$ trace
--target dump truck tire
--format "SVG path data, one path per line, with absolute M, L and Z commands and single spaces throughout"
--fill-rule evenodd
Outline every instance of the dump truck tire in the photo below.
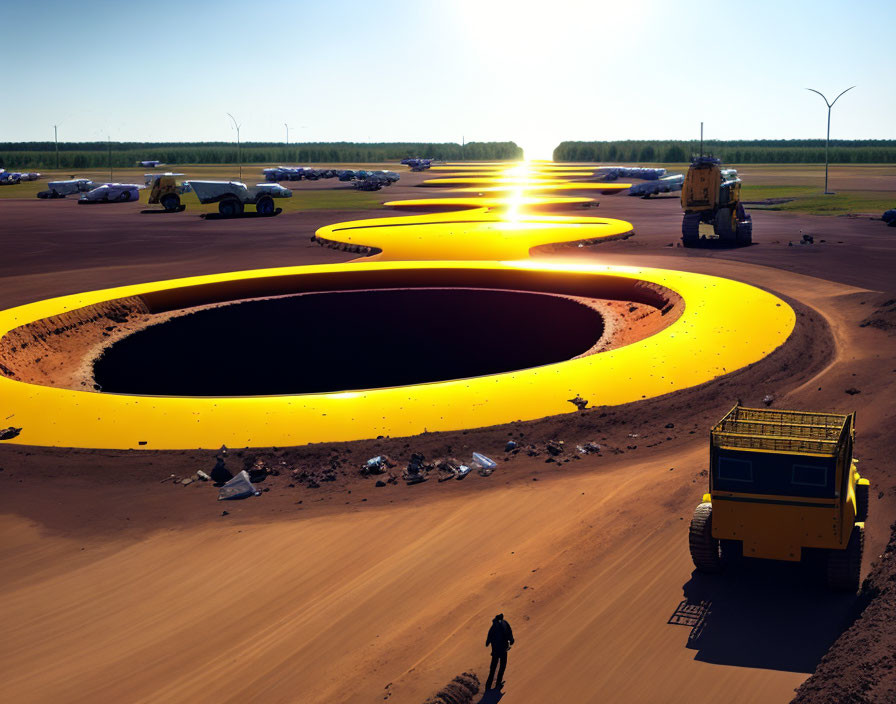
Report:
M 867 484 L 856 484 L 855 488 L 856 496 L 856 522 L 864 522 L 868 519 L 869 505 L 869 494 L 870 486 Z
M 827 583 L 829 588 L 835 591 L 854 593 L 858 591 L 860 584 L 860 577 L 862 557 L 864 545 L 864 530 L 862 526 L 855 525 L 848 544 L 845 550 L 829 550 L 827 565 Z
M 699 236 L 700 214 L 684 214 L 682 222 L 682 238 L 683 246 L 688 247 L 694 247 L 699 245 Z
M 712 503 L 700 503 L 696 508 L 689 527 L 689 546 L 692 559 L 697 570 L 706 573 L 717 573 L 721 571 L 722 565 L 719 540 L 712 537 Z
M 747 216 L 746 218 L 737 222 L 736 231 L 736 240 L 738 245 L 745 246 L 752 244 L 752 221 L 750 216 Z
M 241 213 L 243 209 L 242 204 L 235 198 L 225 198 L 219 202 L 219 212 L 222 216 L 229 217 L 235 216 Z
M 735 239 L 735 233 L 732 227 L 732 212 L 730 208 L 720 208 L 716 213 L 714 220 L 714 229 L 715 233 L 719 238 L 721 242 L 728 243 L 732 243 Z
M 180 199 L 178 195 L 174 194 L 167 194 L 160 199 L 161 206 L 162 205 L 166 211 L 173 211 L 177 209 L 180 205 Z
M 257 201 L 256 210 L 259 215 L 270 216 L 274 214 L 275 207 L 273 199 L 269 196 L 263 196 Z

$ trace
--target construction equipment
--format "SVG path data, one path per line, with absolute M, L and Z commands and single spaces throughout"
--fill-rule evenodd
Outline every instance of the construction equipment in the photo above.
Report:
M 182 212 L 186 206 L 181 203 L 181 196 L 192 189 L 186 184 L 177 184 L 176 177 L 184 174 L 164 173 L 166 174 L 146 174 L 146 182 L 151 188 L 148 200 L 148 204 L 161 204 L 166 212 Z
M 828 587 L 835 590 L 853 592 L 858 590 L 870 485 L 868 480 L 859 476 L 853 453 L 855 434 L 855 415 L 747 408 L 737 405 L 711 430 L 709 490 L 694 512 L 689 531 L 690 553 L 698 572 L 718 572 L 729 562 L 742 556 L 794 562 L 819 558 L 825 563 Z
M 205 204 L 217 202 L 220 216 L 225 217 L 236 217 L 244 214 L 245 205 L 254 205 L 258 215 L 265 216 L 275 216 L 282 212 L 282 208 L 275 208 L 273 198 L 281 198 L 292 197 L 292 191 L 275 183 L 265 183 L 250 187 L 240 181 L 187 181 L 201 203 Z
M 656 195 L 662 193 L 668 193 L 681 190 L 683 186 L 684 175 L 676 174 L 637 184 L 631 186 L 628 192 L 628 196 L 639 196 L 646 199 L 652 195 Z
M 51 199 L 64 198 L 68 195 L 79 193 L 84 193 L 92 190 L 96 187 L 94 183 L 87 179 L 73 179 L 62 181 L 52 181 L 47 183 L 48 189 L 37 193 L 37 197 L 43 199 Z
M 704 244 L 718 244 L 726 246 L 744 246 L 752 244 L 752 219 L 745 211 L 740 198 L 741 180 L 734 169 L 722 169 L 720 160 L 711 156 L 693 157 L 681 191 L 681 201 L 684 214 L 682 225 L 682 242 L 685 247 L 695 247 Z M 712 225 L 714 236 L 700 235 L 700 223 Z

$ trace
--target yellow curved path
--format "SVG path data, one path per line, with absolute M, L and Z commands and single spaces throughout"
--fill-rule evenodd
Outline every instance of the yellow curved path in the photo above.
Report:
M 506 208 L 498 208 L 492 199 L 473 210 L 340 223 L 317 230 L 318 238 L 381 247 L 380 260 L 235 272 L 114 288 L 40 301 L 0 312 L 0 338 L 18 326 L 89 305 L 136 295 L 165 310 L 216 301 L 329 289 L 431 286 L 475 286 L 566 293 L 601 298 L 623 289 L 636 300 L 638 287 L 646 284 L 673 290 L 686 302 L 681 317 L 661 332 L 631 345 L 587 357 L 502 374 L 402 387 L 321 394 L 256 397 L 150 397 L 76 391 L 17 382 L 0 374 L 0 395 L 5 413 L 24 429 L 13 443 L 50 446 L 163 449 L 298 445 L 313 442 L 347 441 L 383 435 L 401 436 L 492 425 L 573 411 L 569 400 L 579 394 L 593 405 L 615 405 L 645 399 L 697 385 L 762 359 L 785 341 L 794 327 L 795 314 L 781 299 L 754 287 L 722 278 L 668 270 L 554 263 L 526 259 L 531 248 L 540 244 L 609 238 L 629 232 L 630 224 L 615 219 L 521 214 L 512 201 L 535 189 L 606 188 L 608 184 L 529 183 L 518 166 L 507 171 L 528 186 L 498 185 L 501 190 L 513 190 Z M 533 337 L 537 337 L 538 321 L 533 321 Z

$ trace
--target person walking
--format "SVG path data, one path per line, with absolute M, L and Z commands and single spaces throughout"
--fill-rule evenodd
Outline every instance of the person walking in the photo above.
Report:
M 514 643 L 512 630 L 508 622 L 504 620 L 503 614 L 497 614 L 494 618 L 488 633 L 485 645 L 492 647 L 492 654 L 489 674 L 486 684 L 485 690 L 492 689 L 492 684 L 495 673 L 496 667 L 500 661 L 497 679 L 496 689 L 501 689 L 504 684 L 503 679 L 507 662 L 507 652 Z

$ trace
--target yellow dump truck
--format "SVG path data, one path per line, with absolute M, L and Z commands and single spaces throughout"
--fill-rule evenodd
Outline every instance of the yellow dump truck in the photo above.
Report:
M 741 201 L 741 180 L 734 169 L 722 169 L 720 160 L 710 156 L 700 156 L 693 159 L 683 183 L 681 193 L 681 202 L 684 212 L 682 224 L 682 244 L 686 247 L 695 247 L 703 245 L 746 246 L 752 244 L 752 218 L 746 212 Z M 711 226 L 711 232 L 701 235 L 700 228 L 701 223 Z
M 737 405 L 711 430 L 709 490 L 695 510 L 689 529 L 690 553 L 698 572 L 719 572 L 727 562 L 740 556 L 797 562 L 813 554 L 825 560 L 828 586 L 835 590 L 855 592 L 859 586 L 864 537 L 864 524 L 868 511 L 870 482 L 859 475 L 853 452 L 856 415 L 748 408 Z

